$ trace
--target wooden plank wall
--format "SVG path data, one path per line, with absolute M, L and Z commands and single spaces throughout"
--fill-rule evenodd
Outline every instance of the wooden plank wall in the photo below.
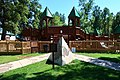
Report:
M 7 41 L 0 41 L 0 54 L 4 54 L 2 53 L 7 54 L 12 54 L 10 53 L 14 54 L 21 53 L 23 54 L 28 53 L 43 52 L 49 52 L 49 43 L 50 45 L 51 41 L 21 41 L 23 42 L 17 41 L 9 41 L 5 40 Z
M 10 53 L 14 54 L 19 53 L 24 53 L 22 54 L 27 53 L 31 53 L 31 49 L 30 42 L 26 42 L 14 41 L 9 41 L 5 40 L 7 41 L 0 41 L 0 54 L 4 53 L 7 54 L 12 54 Z
M 25 54 L 23 53 L 28 53 L 43 52 L 49 52 L 49 43 L 50 45 L 51 41 L 21 41 L 23 42 L 17 41 L 0 41 L 0 54 L 3 53 L 9 54 L 14 53 L 12 54 L 20 53 Z M 69 46 L 71 50 L 73 46 L 74 47 L 75 47 L 77 51 L 109 51 L 120 52 L 120 42 L 114 41 L 105 41 L 91 40 L 91 41 L 89 40 L 87 41 L 69 41 Z
M 75 47 L 77 51 L 118 51 L 119 53 L 120 49 L 120 42 L 114 41 L 103 41 L 93 40 L 89 41 L 91 40 L 87 41 L 70 41 L 69 44 L 70 48 Z

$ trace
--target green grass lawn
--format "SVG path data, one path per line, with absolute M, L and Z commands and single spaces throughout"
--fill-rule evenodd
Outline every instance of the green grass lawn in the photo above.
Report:
M 56 66 L 54 70 L 53 70 L 51 65 L 45 64 L 46 61 L 39 62 L 25 67 L 13 70 L 10 71 L 0 75 L 0 80 L 120 80 L 120 71 L 117 71 L 102 67 L 94 65 L 89 63 L 83 62 L 76 60 L 71 63 L 71 64 L 60 67 L 61 66 Z
M 26 54 L 14 55 L 0 55 L 0 64 L 6 63 L 9 62 L 18 60 L 23 59 L 28 57 L 37 56 L 42 54 L 44 53 L 29 53 L 31 54 Z
M 78 54 L 92 57 L 100 59 L 107 60 L 114 62 L 120 63 L 120 54 L 116 54 L 108 53 L 76 53 Z

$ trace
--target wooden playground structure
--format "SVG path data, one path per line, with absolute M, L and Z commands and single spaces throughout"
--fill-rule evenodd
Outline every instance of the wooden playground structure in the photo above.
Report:
M 25 41 L 20 42 L 18 41 L 17 43 L 16 40 L 13 46 L 14 46 L 15 50 L 21 50 L 17 52 L 23 53 L 38 52 L 45 52 L 45 46 L 45 44 L 47 48 L 49 47 L 49 43 L 51 43 L 51 41 L 55 43 L 57 43 L 60 37 L 63 36 L 66 41 L 71 49 L 73 48 L 71 47 L 75 47 L 77 51 L 112 51 L 119 52 L 120 48 L 120 44 L 119 39 L 120 33 L 118 34 L 114 34 L 109 36 L 99 36 L 88 34 L 85 33 L 80 27 L 80 17 L 77 11 L 73 6 L 73 8 L 68 17 L 68 26 L 54 26 L 53 23 L 52 18 L 53 18 L 51 13 L 49 9 L 46 6 L 46 8 L 42 14 L 42 17 L 40 21 L 40 26 L 42 26 L 38 29 L 32 28 L 24 28 L 21 34 Z M 25 49 L 27 50 L 25 52 L 24 45 L 26 42 L 29 46 Z M 24 47 L 17 48 L 16 46 L 19 42 L 21 46 L 23 46 Z M 10 43 L 6 45 L 6 49 L 9 53 L 8 47 L 7 46 L 10 46 L 11 42 Z M 43 22 L 45 22 L 45 26 L 43 26 Z M 52 25 L 50 26 L 47 24 L 51 23 Z M 1 45 L 2 45 L 1 41 L 0 44 Z M 47 51 L 49 52 L 49 50 L 46 50 Z M 3 43 L 5 43 L 4 41 Z M 0 50 L 2 50 L 1 48 Z
M 56 42 L 59 38 L 59 37 L 63 36 L 67 42 L 68 43 L 69 41 L 84 40 L 117 40 L 120 35 L 120 34 L 113 34 L 108 36 L 110 37 L 106 36 L 97 36 L 93 34 L 86 34 L 80 27 L 80 17 L 76 9 L 75 10 L 74 6 L 68 17 L 68 26 L 58 26 L 50 25 L 52 26 L 47 25 L 50 23 L 53 24 L 52 17 L 52 15 L 49 9 L 47 7 L 44 11 L 42 15 L 42 17 L 40 23 L 41 27 L 39 29 L 31 28 L 24 28 L 22 32 L 22 36 L 26 39 L 25 40 L 29 41 L 28 40 L 32 41 L 31 40 L 47 41 L 52 41 L 50 40 L 54 39 L 52 40 Z M 43 26 L 43 22 L 45 22 L 45 26 Z

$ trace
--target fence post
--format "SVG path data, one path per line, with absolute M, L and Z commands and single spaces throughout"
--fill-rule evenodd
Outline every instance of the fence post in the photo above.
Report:
M 23 55 L 23 42 L 21 42 L 21 52 Z
M 71 41 L 69 41 L 69 47 L 71 50 Z
M 96 49 L 98 49 L 97 46 L 97 40 L 95 41 L 96 43 Z
M 38 41 L 39 52 L 41 52 L 41 48 L 40 43 L 42 41 Z
M 7 49 L 6 47 L 7 50 L 7 53 L 9 53 L 9 43 L 6 39 L 6 43 L 7 47 L 6 45 Z

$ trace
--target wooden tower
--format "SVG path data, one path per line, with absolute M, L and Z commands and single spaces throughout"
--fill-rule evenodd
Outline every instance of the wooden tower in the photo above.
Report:
M 72 26 L 76 27 L 74 26 L 80 26 L 80 16 L 78 12 L 75 8 L 74 6 L 70 13 L 68 17 L 68 25 L 71 26 L 70 24 L 71 24 L 70 20 L 71 22 L 72 20 Z
M 42 12 L 40 23 L 42 29 L 43 27 L 43 23 L 45 20 L 45 24 L 46 26 L 44 27 L 48 28 L 48 25 L 51 20 L 51 23 L 53 18 L 52 14 L 48 8 L 46 7 L 43 13 Z

